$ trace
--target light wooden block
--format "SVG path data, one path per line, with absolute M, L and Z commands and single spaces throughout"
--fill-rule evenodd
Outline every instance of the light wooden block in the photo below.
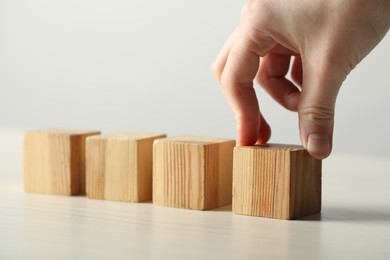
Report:
M 67 129 L 49 129 L 45 130 L 30 131 L 25 133 L 24 138 L 24 183 L 25 191 L 30 192 L 64 195 L 81 195 L 85 194 L 85 140 L 89 135 L 99 134 L 99 131 L 72 130 Z
M 110 133 L 110 134 L 88 137 L 86 147 L 87 171 L 87 196 L 90 198 L 132 202 L 138 202 L 147 201 L 152 199 L 152 163 L 153 142 L 157 139 L 167 136 L 163 134 L 137 133 Z
M 263 145 L 236 147 L 234 151 L 233 174 L 233 212 L 240 214 L 282 219 L 293 219 L 320 212 L 321 208 L 321 160 L 316 159 L 309 155 L 307 151 L 301 146 L 268 144 L 270 145 Z
M 232 140 L 191 136 L 178 137 L 156 140 L 154 144 L 153 161 L 154 159 L 153 178 L 153 203 L 158 205 L 199 210 L 211 209 L 231 203 L 232 195 L 232 169 L 233 149 L 236 141 Z

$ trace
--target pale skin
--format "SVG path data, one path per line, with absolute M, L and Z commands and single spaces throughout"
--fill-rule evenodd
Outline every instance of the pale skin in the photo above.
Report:
M 301 142 L 311 155 L 320 159 L 328 157 L 332 150 L 335 108 L 336 100 L 339 90 L 347 76 L 385 36 L 390 26 L 390 0 L 249 0 L 242 9 L 240 22 L 223 47 L 213 65 L 213 71 L 235 116 L 237 124 L 237 145 L 252 145 L 256 143 L 266 143 L 271 135 L 271 129 L 261 113 L 253 85 L 255 81 L 268 92 L 273 99 L 289 110 L 298 112 Z M 292 82 L 285 77 L 289 70 L 291 57 L 294 59 L 291 71 Z

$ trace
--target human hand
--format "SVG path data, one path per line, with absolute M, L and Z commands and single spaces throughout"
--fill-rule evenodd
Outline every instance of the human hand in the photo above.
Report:
M 278 0 L 249 0 L 242 9 L 240 22 L 225 44 L 213 65 L 213 71 L 221 86 L 225 96 L 235 115 L 237 126 L 237 145 L 252 145 L 257 142 L 266 143 L 270 137 L 272 131 L 260 111 L 258 101 L 253 88 L 253 81 L 257 81 L 276 101 L 289 110 L 298 112 L 301 142 L 311 155 L 320 159 L 326 158 L 331 153 L 332 147 L 335 104 L 339 89 L 349 73 L 384 37 L 390 26 L 390 0 L 304 0 L 300 1 Z M 290 66 L 290 60 L 293 55 L 294 60 L 291 70 L 292 82 L 285 78 Z

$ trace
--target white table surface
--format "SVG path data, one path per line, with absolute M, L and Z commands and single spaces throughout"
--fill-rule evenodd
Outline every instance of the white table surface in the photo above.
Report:
M 23 193 L 22 181 L 22 132 L 2 129 L 0 133 L 0 259 L 390 259 L 390 158 L 371 158 L 334 155 L 323 162 L 323 204 L 322 213 L 300 220 L 288 221 L 236 215 L 231 212 L 231 206 L 208 211 L 196 211 L 155 206 L 150 203 L 129 203 L 93 200 L 82 197 L 67 197 Z

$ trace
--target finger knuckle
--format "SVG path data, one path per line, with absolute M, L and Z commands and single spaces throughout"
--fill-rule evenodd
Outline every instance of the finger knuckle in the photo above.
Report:
M 265 72 L 263 67 L 261 66 L 256 76 L 256 80 L 259 85 L 264 88 L 264 87 L 268 86 L 269 82 L 269 78 L 267 74 Z
M 227 88 L 229 81 L 227 78 L 226 73 L 223 73 L 223 71 L 220 77 L 220 85 L 223 90 Z
M 317 125 L 324 126 L 322 125 L 327 125 L 332 122 L 333 122 L 335 113 L 333 109 L 317 106 L 314 106 L 310 107 L 306 107 L 300 110 L 299 113 L 301 119 L 304 119 L 309 121 Z
M 218 61 L 214 61 L 211 66 L 211 70 L 214 76 L 218 79 L 220 79 L 222 72 L 221 66 L 222 67 Z
M 227 91 L 230 89 L 231 89 L 231 87 L 233 80 L 230 74 L 229 74 L 222 72 L 221 76 L 220 77 L 221 86 L 222 90 Z

